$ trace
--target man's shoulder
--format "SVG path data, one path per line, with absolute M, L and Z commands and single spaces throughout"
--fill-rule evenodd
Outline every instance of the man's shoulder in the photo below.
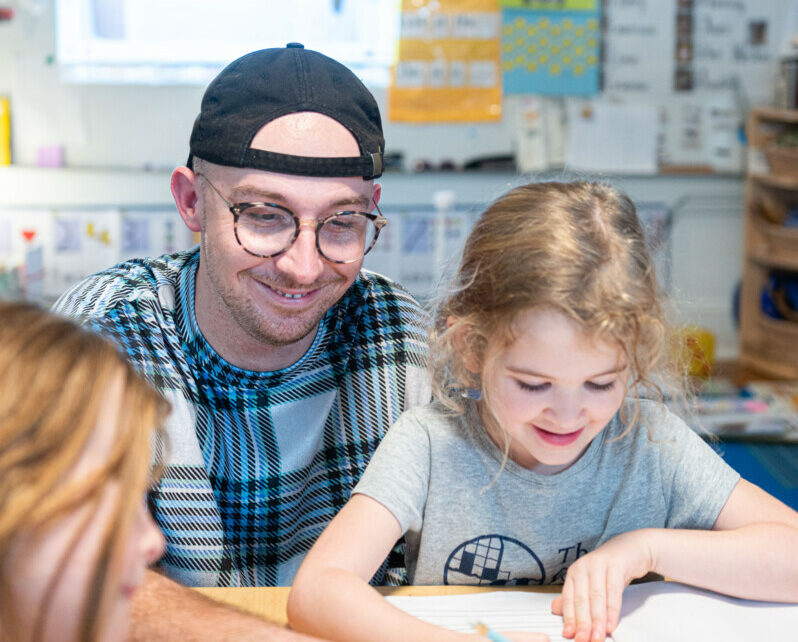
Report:
M 89 319 L 103 319 L 122 306 L 133 304 L 138 307 L 150 307 L 148 303 L 157 304 L 159 308 L 164 307 L 165 298 L 167 303 L 174 302 L 174 295 L 182 271 L 196 255 L 197 249 L 192 249 L 158 257 L 127 260 L 87 277 L 73 286 L 60 297 L 53 307 L 54 311 L 67 316 Z
M 396 282 L 380 274 L 362 269 L 359 275 L 344 302 L 346 313 L 355 316 L 365 315 L 370 316 L 376 316 L 384 322 L 399 324 L 426 330 L 428 319 L 427 313 L 414 297 Z
M 335 342 L 339 349 L 357 357 L 356 362 L 369 365 L 372 359 L 390 355 L 392 363 L 397 361 L 423 366 L 426 362 L 428 318 L 421 305 L 403 288 L 386 277 L 372 272 L 362 271 L 347 293 L 338 303 L 331 318 L 329 329 L 336 338 Z
M 410 305 L 420 308 L 420 304 L 414 299 L 412 295 L 397 282 L 388 277 L 373 271 L 362 269 L 359 274 L 355 284 L 373 296 L 380 296 L 396 298 L 403 301 L 407 301 Z

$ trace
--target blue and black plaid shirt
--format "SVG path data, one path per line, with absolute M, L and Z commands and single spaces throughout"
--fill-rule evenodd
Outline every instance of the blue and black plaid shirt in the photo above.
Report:
M 306 552 L 337 511 L 344 505 L 383 434 L 406 408 L 430 401 L 424 364 L 426 356 L 426 320 L 416 301 L 388 280 L 365 270 L 323 319 L 312 346 L 298 362 L 283 370 L 265 373 L 242 370 L 223 360 L 205 340 L 197 325 L 194 310 L 194 282 L 200 254 L 196 249 L 153 259 L 127 261 L 88 278 L 65 293 L 53 308 L 58 312 L 83 319 L 118 342 L 132 362 L 173 405 L 166 429 L 169 439 L 168 466 L 152 496 L 154 516 L 166 535 L 167 549 L 160 566 L 170 576 L 183 584 L 197 586 L 261 586 L 290 584 Z M 397 578 L 398 573 L 385 565 L 374 581 Z

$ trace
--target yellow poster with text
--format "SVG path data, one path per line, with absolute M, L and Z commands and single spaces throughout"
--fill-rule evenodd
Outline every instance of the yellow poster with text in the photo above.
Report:
M 5 165 L 10 165 L 11 161 L 11 137 L 10 114 L 10 103 L 8 98 L 0 97 L 0 166 Z
M 501 119 L 501 84 L 500 51 L 501 17 L 497 0 L 403 0 L 397 61 L 391 71 L 391 83 L 388 94 L 388 116 L 390 120 L 404 122 L 446 122 L 493 121 Z

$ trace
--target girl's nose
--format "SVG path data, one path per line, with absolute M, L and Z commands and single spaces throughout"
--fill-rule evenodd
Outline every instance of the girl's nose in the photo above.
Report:
M 551 409 L 557 423 L 561 428 L 567 430 L 576 430 L 584 426 L 585 414 L 584 406 L 580 392 L 564 392 L 555 395 Z

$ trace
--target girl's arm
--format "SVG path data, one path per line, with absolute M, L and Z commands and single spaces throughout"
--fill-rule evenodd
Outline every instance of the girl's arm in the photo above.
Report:
M 756 600 L 798 602 L 798 523 L 798 513 L 750 482 L 740 479 L 715 522 L 712 532 L 703 531 L 654 529 L 648 536 L 655 571 L 671 579 L 737 597 Z
M 313 632 L 326 639 L 350 642 L 381 640 L 387 642 L 413 640 L 451 642 L 486 640 L 482 636 L 457 633 L 425 623 L 409 615 L 387 602 L 368 582 L 402 534 L 400 525 L 392 513 L 380 503 L 365 495 L 355 494 L 331 522 L 311 549 L 299 570 L 289 596 L 287 611 L 291 627 L 302 632 Z M 526 634 L 513 636 L 512 640 L 523 641 L 547 640 L 546 636 Z
M 798 513 L 746 480 L 739 480 L 710 531 L 678 529 L 645 529 L 622 534 L 573 563 L 568 571 L 561 596 L 555 598 L 551 609 L 564 617 L 563 636 L 582 642 L 601 640 L 617 626 L 620 613 L 622 591 L 632 580 L 652 571 L 677 581 L 741 598 L 776 601 L 798 602 L 798 557 L 794 553 L 798 548 Z

